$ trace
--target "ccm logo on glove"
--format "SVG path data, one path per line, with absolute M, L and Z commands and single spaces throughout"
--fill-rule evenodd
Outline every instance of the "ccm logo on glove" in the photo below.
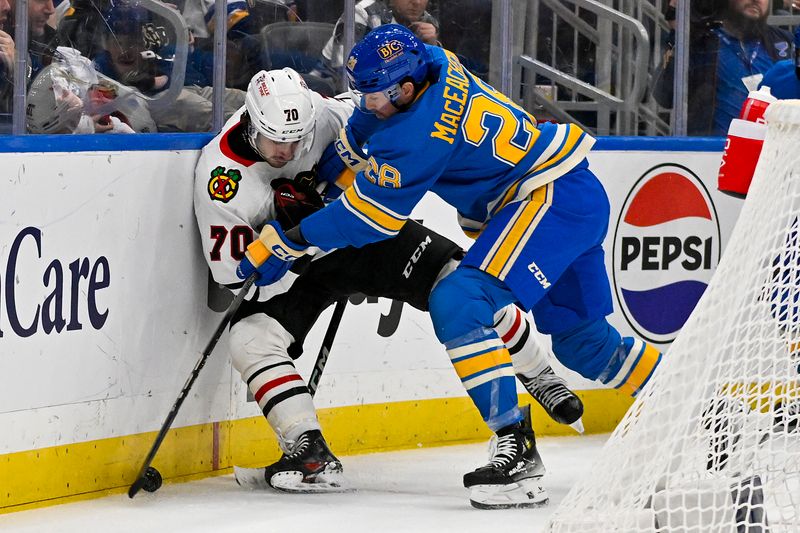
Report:
M 286 237 L 278 221 L 270 221 L 264 227 L 258 239 L 249 244 L 245 255 L 238 267 L 236 273 L 240 279 L 247 279 L 252 273 L 257 272 L 255 284 L 259 286 L 265 286 L 279 281 L 289 269 L 293 261 L 306 253 L 306 247 L 294 243 Z

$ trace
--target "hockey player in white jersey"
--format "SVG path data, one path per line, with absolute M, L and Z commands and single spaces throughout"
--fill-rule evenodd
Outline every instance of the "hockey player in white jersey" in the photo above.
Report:
M 427 312 L 427 299 L 434 285 L 455 269 L 464 252 L 453 242 L 416 223 L 409 222 L 396 238 L 364 247 L 339 249 L 293 265 L 291 272 L 279 283 L 263 287 L 259 282 L 232 319 L 230 350 L 234 367 L 239 371 L 277 437 L 284 455 L 275 463 L 264 468 L 261 479 L 271 487 L 288 492 L 316 492 L 342 490 L 342 466 L 324 440 L 308 388 L 292 363 L 302 352 L 303 340 L 321 312 L 333 302 L 355 293 L 393 298 Z M 236 292 L 243 284 L 234 272 L 248 245 L 267 222 L 278 219 L 285 229 L 293 226 L 323 204 L 315 190 L 305 185 L 324 149 L 336 139 L 353 109 L 351 101 L 326 98 L 308 90 L 298 73 L 288 69 L 256 73 L 247 90 L 246 104 L 203 150 L 196 167 L 194 203 L 205 256 L 215 281 Z M 514 368 L 524 386 L 556 421 L 567 424 L 580 423 L 582 403 L 553 372 L 546 359 L 546 350 L 538 345 L 526 316 L 512 305 L 497 312 L 495 327 L 512 352 Z M 410 257 L 425 239 L 431 239 L 409 276 L 403 274 Z
M 256 73 L 248 87 L 244 106 L 229 119 L 220 133 L 203 149 L 196 167 L 194 201 L 196 216 L 201 233 L 203 250 L 215 281 L 236 291 L 242 284 L 234 272 L 254 234 L 265 222 L 276 218 L 272 181 L 278 178 L 295 178 L 311 172 L 328 144 L 336 137 L 353 110 L 350 99 L 326 98 L 308 89 L 300 75 L 290 68 Z M 256 299 L 263 301 L 287 288 L 295 277 L 290 273 L 288 282 L 256 289 Z

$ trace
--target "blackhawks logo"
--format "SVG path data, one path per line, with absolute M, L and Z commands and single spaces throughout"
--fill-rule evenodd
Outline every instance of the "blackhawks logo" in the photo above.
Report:
M 217 166 L 211 173 L 211 178 L 208 184 L 208 191 L 211 199 L 226 203 L 235 197 L 238 189 L 239 183 L 242 177 L 240 171 L 236 169 L 231 169 L 227 170 L 222 166 Z

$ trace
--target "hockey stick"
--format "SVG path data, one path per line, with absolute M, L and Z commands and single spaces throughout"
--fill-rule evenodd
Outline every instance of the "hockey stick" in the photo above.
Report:
M 337 301 L 330 321 L 327 329 L 324 335 L 322 343 L 308 383 L 309 392 L 312 397 L 314 396 L 329 356 L 331 348 L 348 301 L 346 297 Z
M 160 446 L 172 424 L 181 406 L 214 348 L 255 281 L 257 273 L 253 272 L 244 282 L 239 293 L 237 294 L 204 350 L 201 356 L 179 394 L 177 399 L 162 426 L 152 446 L 143 463 L 135 481 L 130 487 L 128 491 L 129 498 L 133 498 L 143 487 L 152 492 L 160 486 L 160 476 L 156 471 L 157 481 L 154 481 L 148 471 L 155 471 L 150 466 Z M 149 483 L 154 483 L 152 490 L 145 487 Z

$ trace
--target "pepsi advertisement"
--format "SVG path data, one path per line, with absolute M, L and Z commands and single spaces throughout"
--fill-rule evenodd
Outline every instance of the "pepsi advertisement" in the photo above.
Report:
M 665 349 L 673 342 L 705 291 L 715 271 L 741 207 L 741 201 L 717 192 L 716 187 L 719 153 L 700 153 L 685 157 L 674 155 L 663 162 L 655 162 L 653 156 L 644 157 L 632 153 L 628 156 L 633 164 L 615 165 L 615 169 L 626 168 L 623 174 L 610 170 L 612 152 L 598 153 L 590 158 L 591 167 L 606 187 L 612 207 L 609 229 L 605 244 L 607 266 L 615 301 L 615 310 L 610 321 L 624 333 L 636 335 Z

